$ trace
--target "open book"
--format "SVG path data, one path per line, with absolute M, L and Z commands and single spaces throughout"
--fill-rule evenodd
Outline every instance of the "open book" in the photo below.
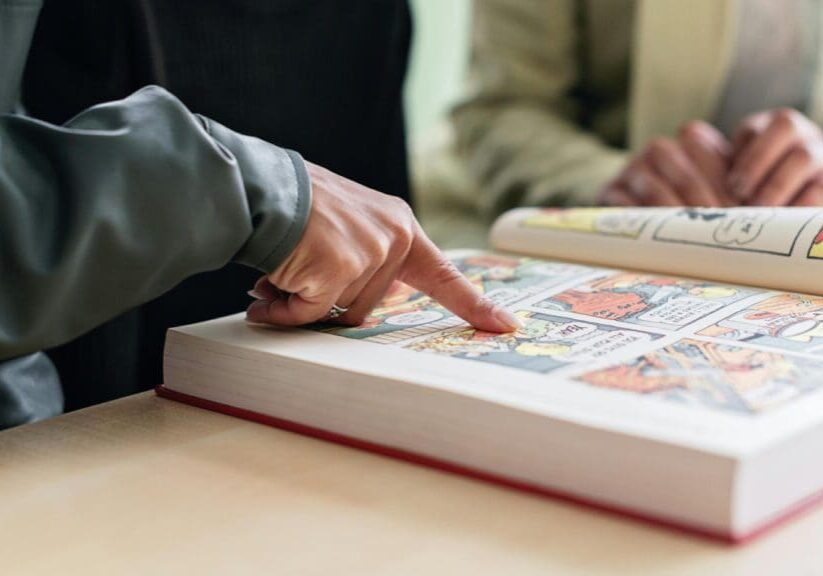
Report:
M 519 209 L 501 216 L 490 236 L 496 252 L 452 252 L 456 265 L 489 297 L 511 309 L 525 324 L 518 333 L 498 335 L 476 331 L 426 297 L 398 283 L 364 325 L 354 328 L 323 326 L 290 330 L 248 325 L 240 315 L 171 330 L 166 345 L 165 382 L 160 395 L 516 487 L 551 494 L 737 541 L 759 532 L 817 498 L 823 488 L 823 301 L 823 288 L 823 210 L 795 208 L 738 208 L 734 209 Z

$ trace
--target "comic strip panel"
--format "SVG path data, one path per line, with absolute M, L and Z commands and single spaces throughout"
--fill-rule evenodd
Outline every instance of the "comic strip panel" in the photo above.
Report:
M 646 354 L 634 360 L 580 375 L 576 379 L 590 385 L 657 397 L 668 401 L 745 414 L 755 414 L 778 406 L 823 386 L 823 362 L 790 356 L 780 353 L 747 348 L 735 345 L 683 339 L 657 351 Z
M 730 304 L 760 292 L 756 290 L 701 281 L 627 272 L 622 272 L 568 289 L 537 303 L 535 307 L 567 312 L 667 330 L 676 330 L 688 325 Z
M 654 217 L 651 212 L 617 208 L 552 209 L 548 208 L 536 211 L 525 218 L 521 223 L 521 227 L 546 229 L 631 238 L 638 238 L 649 221 Z
M 650 342 L 662 335 L 624 329 L 533 312 L 522 311 L 517 314 L 525 326 L 517 332 L 508 334 L 494 334 L 461 327 L 439 333 L 426 339 L 416 341 L 404 347 L 410 350 L 432 353 L 485 362 L 537 372 L 545 373 L 573 363 L 592 362 L 630 346 Z
M 735 341 L 744 341 L 775 348 L 810 353 L 823 352 L 823 297 L 798 294 L 779 294 L 744 309 L 700 331 L 700 335 Z
M 807 257 L 811 259 L 823 259 L 823 229 L 821 229 L 814 238 L 807 254 Z
M 456 265 L 480 291 L 492 300 L 502 305 L 509 306 L 566 282 L 595 273 L 596 269 L 578 265 L 548 262 L 526 258 L 511 257 L 489 254 L 480 254 L 455 260 Z M 397 343 L 465 323 L 427 296 L 402 283 L 395 283 L 390 291 L 363 324 L 357 327 L 317 326 L 320 330 L 346 337 L 388 344 Z
M 742 208 L 728 209 L 715 209 L 690 208 L 681 210 L 665 218 L 654 232 L 653 239 L 659 241 L 713 247 L 732 250 L 738 250 L 786 256 L 791 254 L 798 236 L 804 227 L 815 216 L 814 211 L 798 210 L 790 214 L 784 213 L 778 218 L 776 209 L 763 208 L 747 209 Z

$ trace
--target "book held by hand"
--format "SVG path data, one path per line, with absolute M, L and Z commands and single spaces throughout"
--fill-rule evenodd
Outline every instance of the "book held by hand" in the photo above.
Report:
M 449 254 L 459 268 L 489 297 L 515 313 L 524 324 L 518 332 L 503 335 L 478 332 L 423 295 L 398 282 L 364 324 L 353 328 L 319 325 L 299 330 L 248 325 L 239 315 L 170 330 L 166 346 L 163 396 L 457 472 L 587 503 L 730 540 L 749 538 L 818 498 L 823 485 L 823 210 L 799 208 L 651 209 L 518 209 L 501 216 L 490 235 L 495 252 L 459 251 Z

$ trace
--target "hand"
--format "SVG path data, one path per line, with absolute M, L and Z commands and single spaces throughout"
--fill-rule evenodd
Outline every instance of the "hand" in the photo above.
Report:
M 398 279 L 424 292 L 478 329 L 494 332 L 515 331 L 521 324 L 512 314 L 480 295 L 470 282 L 439 251 L 424 233 L 405 202 L 362 186 L 315 165 L 306 163 L 312 183 L 312 208 L 303 236 L 293 253 L 273 272 L 259 281 L 252 294 L 261 298 L 250 305 L 247 311 L 248 321 L 287 326 L 302 325 L 326 319 L 333 305 L 349 309 L 335 321 L 350 325 L 360 324 L 386 293 L 393 281 Z
M 823 137 L 817 125 L 797 111 L 789 109 L 777 109 L 754 114 L 745 119 L 735 133 L 733 140 L 733 162 L 728 178 L 729 190 L 738 201 L 751 205 L 773 206 L 778 205 L 793 205 L 810 206 L 823 204 Z
M 600 196 L 600 203 L 616 206 L 693 206 L 714 207 L 729 206 L 734 203 L 726 192 L 726 176 L 729 154 L 729 145 L 721 134 L 713 127 L 705 122 L 693 121 L 683 127 L 676 139 L 660 138 L 650 143 L 643 152 L 636 156 L 618 176 L 603 189 Z

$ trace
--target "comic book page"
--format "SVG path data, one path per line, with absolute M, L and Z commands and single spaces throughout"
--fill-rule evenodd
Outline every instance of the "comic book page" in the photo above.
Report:
M 506 306 L 522 320 L 523 328 L 511 334 L 493 334 L 475 330 L 425 295 L 398 283 L 365 323 L 358 327 L 318 326 L 317 330 L 354 340 L 381 344 L 411 352 L 469 362 L 462 375 L 479 373 L 470 366 L 484 366 L 484 377 L 492 378 L 496 369 L 518 370 L 512 377 L 499 377 L 497 381 L 516 382 L 545 392 L 564 388 L 581 392 L 604 391 L 626 398 L 684 410 L 749 418 L 772 413 L 814 392 L 823 395 L 823 297 L 789 294 L 733 284 L 479 252 L 452 254 L 454 263 L 489 298 Z
M 716 209 L 684 208 L 625 208 L 517 209 L 502 215 L 491 232 L 491 245 L 500 250 L 572 261 L 716 280 L 733 283 L 823 295 L 823 210 L 812 208 L 776 208 L 743 207 Z
M 372 343 L 384 346 L 382 354 L 369 354 L 382 369 L 471 394 L 499 394 L 511 401 L 627 430 L 698 447 L 712 445 L 730 450 L 744 450 L 819 419 L 823 403 L 823 212 L 813 209 L 669 209 L 518 209 L 503 216 L 495 225 L 491 239 L 498 252 L 451 252 L 452 261 L 486 297 L 510 309 L 524 326 L 510 335 L 479 332 L 426 296 L 398 283 L 363 325 L 355 327 L 320 325 L 314 329 L 356 343 Z

